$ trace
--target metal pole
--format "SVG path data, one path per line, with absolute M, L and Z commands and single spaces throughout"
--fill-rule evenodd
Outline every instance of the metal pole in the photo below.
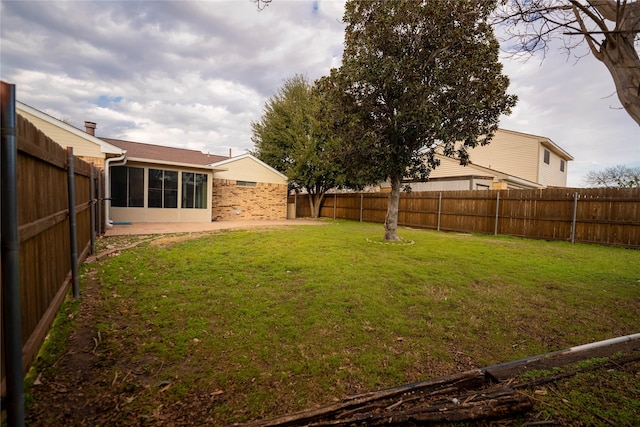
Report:
M 0 95 L 1 101 L 0 116 L 1 128 L 0 177 L 1 244 L 2 288 L 2 324 L 5 341 L 3 351 L 5 356 L 6 380 L 6 402 L 7 424 L 11 427 L 24 427 L 24 375 L 22 361 L 22 343 L 19 252 L 17 169 L 17 148 L 15 96 L 15 85 L 0 81 Z
M 90 171 L 90 196 L 89 200 L 90 206 L 90 253 L 92 256 L 95 252 L 95 193 L 94 170 L 94 165 L 92 161 Z
M 440 228 L 441 208 L 441 206 L 442 192 L 440 192 L 439 195 L 438 205 L 437 224 L 437 229 L 439 232 Z
M 577 191 L 575 194 L 574 192 L 574 199 L 573 218 L 572 222 L 571 239 L 571 243 L 574 243 L 575 241 L 576 222 L 577 214 L 578 195 Z
M 74 162 L 73 147 L 67 147 L 67 152 L 68 188 L 68 200 L 69 222 L 69 233 L 70 245 L 72 284 L 74 298 L 79 298 L 77 262 L 78 257 L 77 252 L 76 227 L 75 193 L 75 182 Z
M 103 225 L 102 216 L 102 203 L 103 199 L 102 194 L 102 187 L 101 183 L 102 179 L 102 173 L 99 169 L 97 176 L 97 233 L 100 237 L 102 234 L 102 223 Z
M 363 220 L 363 195 L 361 192 L 360 203 L 360 222 L 364 221 Z
M 297 218 L 297 193 L 298 192 L 294 193 L 294 219 Z
M 499 213 L 500 193 L 501 192 L 497 191 L 496 208 L 495 216 L 494 235 L 497 235 L 498 233 L 498 225 Z
M 334 193 L 333 212 L 333 218 L 335 221 L 336 217 L 336 211 L 337 195 L 338 194 Z

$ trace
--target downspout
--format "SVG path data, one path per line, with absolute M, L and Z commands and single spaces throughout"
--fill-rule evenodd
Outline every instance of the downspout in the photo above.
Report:
M 110 167 L 115 166 L 121 166 L 127 164 L 126 153 L 125 151 L 121 156 L 107 159 L 105 162 L 105 216 L 106 227 L 110 228 L 113 226 L 113 222 L 109 216 L 110 212 L 111 196 L 110 169 Z

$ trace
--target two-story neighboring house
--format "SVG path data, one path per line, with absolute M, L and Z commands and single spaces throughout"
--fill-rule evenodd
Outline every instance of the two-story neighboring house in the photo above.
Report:
M 414 191 L 478 190 L 487 189 L 522 189 L 566 186 L 569 161 L 573 160 L 572 156 L 549 138 L 509 130 L 499 129 L 494 136 L 490 144 L 470 150 L 471 165 L 461 166 L 458 160 L 439 155 L 440 166 L 432 171 L 427 182 L 407 182 Z

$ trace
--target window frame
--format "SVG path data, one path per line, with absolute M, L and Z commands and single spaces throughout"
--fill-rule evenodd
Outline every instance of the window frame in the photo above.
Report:
M 179 173 L 175 170 L 159 169 L 149 167 L 147 170 L 148 185 L 147 186 L 147 207 L 151 209 L 178 209 L 178 201 Z M 175 179 L 170 178 L 171 175 L 175 175 Z M 152 180 L 152 174 L 157 175 Z M 161 173 L 159 177 L 157 177 L 159 171 Z M 176 184 L 170 186 L 166 184 L 172 184 Z M 154 185 L 152 188 L 152 182 Z M 154 195 L 152 199 L 152 194 Z
M 143 167 L 127 166 L 115 166 L 111 168 L 110 184 L 109 182 L 111 192 L 110 196 L 111 207 L 128 208 L 144 208 L 145 197 L 145 175 Z M 131 177 L 132 172 L 141 174 L 140 178 L 132 180 Z M 120 178 L 122 181 L 118 183 L 113 181 Z M 124 176 L 120 173 L 124 170 Z
M 181 171 L 181 202 L 180 207 L 183 209 L 207 209 L 208 189 L 208 174 L 195 172 Z M 190 179 L 187 177 L 191 175 Z
M 546 149 L 544 149 L 543 158 L 544 163 L 548 165 L 550 164 L 550 151 Z

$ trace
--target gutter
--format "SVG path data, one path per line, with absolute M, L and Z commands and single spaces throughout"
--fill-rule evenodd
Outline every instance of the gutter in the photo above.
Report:
M 113 166 L 121 166 L 127 164 L 126 152 L 118 157 L 110 158 L 105 161 L 105 201 L 106 199 L 105 208 L 105 212 L 106 226 L 109 228 L 113 227 L 113 222 L 109 216 L 110 211 L 111 195 L 111 185 L 109 177 L 110 175 L 110 168 Z

